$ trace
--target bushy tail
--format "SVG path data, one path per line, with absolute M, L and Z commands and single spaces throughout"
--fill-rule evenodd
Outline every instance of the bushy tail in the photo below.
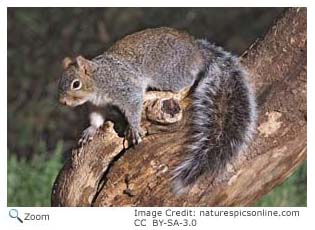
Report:
M 199 41 L 202 48 L 206 55 L 210 56 L 209 63 L 204 75 L 200 80 L 193 93 L 192 116 L 190 120 L 190 130 L 188 140 L 185 146 L 185 153 L 187 157 L 177 168 L 174 173 L 173 182 L 173 188 L 176 193 L 182 193 L 202 175 L 206 172 L 210 179 L 215 177 L 237 153 L 244 149 L 251 139 L 255 129 L 256 123 L 256 104 L 251 89 L 248 84 L 246 78 L 246 73 L 239 64 L 237 59 L 221 49 L 210 44 L 204 41 Z

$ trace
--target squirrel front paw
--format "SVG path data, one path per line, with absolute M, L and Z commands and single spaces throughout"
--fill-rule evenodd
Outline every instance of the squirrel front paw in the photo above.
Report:
M 126 131 L 126 134 L 125 139 L 128 140 L 128 144 L 132 144 L 135 145 L 139 144 L 142 140 L 141 135 L 142 134 L 141 130 L 139 130 L 133 129 L 129 127 Z
M 91 126 L 89 127 L 83 131 L 82 135 L 79 141 L 79 144 L 83 144 L 83 145 L 87 143 L 92 140 L 95 135 L 97 132 L 98 128 L 94 126 Z

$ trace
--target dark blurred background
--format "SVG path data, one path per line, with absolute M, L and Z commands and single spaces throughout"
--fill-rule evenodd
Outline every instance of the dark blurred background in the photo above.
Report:
M 73 57 L 80 54 L 88 58 L 93 57 L 101 53 L 118 39 L 130 33 L 151 27 L 167 26 L 185 30 L 198 38 L 205 38 L 214 42 L 239 55 L 258 38 L 262 38 L 268 29 L 284 9 L 280 8 L 8 8 L 8 142 L 8 206 L 49 206 L 51 186 L 62 164 L 64 154 L 75 145 L 81 132 L 88 124 L 87 110 L 84 105 L 74 109 L 65 108 L 57 103 L 57 83 L 61 68 L 62 59 L 67 56 Z M 260 201 L 255 205 L 262 206 L 306 206 L 306 164 L 302 165 L 291 178 Z

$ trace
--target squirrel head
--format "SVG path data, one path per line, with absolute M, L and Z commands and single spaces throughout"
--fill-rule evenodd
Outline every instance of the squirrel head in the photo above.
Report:
M 93 94 L 94 90 L 94 82 L 92 77 L 93 73 L 96 69 L 96 64 L 86 59 L 81 56 L 77 56 L 74 61 L 71 58 L 67 57 L 63 60 L 63 71 L 59 80 L 59 99 L 60 103 L 73 107 L 83 104 L 89 100 Z

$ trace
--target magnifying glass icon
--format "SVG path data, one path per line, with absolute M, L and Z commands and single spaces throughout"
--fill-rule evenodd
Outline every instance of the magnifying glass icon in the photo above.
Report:
M 19 220 L 22 224 L 23 222 L 21 218 L 19 218 L 18 214 L 18 210 L 16 209 L 11 209 L 9 212 L 9 216 L 12 218 L 17 218 L 17 220 Z

